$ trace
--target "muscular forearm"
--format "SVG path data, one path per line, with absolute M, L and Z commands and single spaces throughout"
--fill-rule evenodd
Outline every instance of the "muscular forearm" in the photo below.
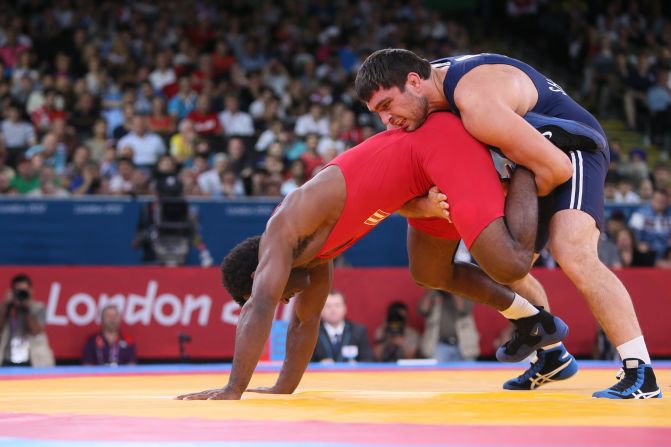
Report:
M 250 300 L 242 310 L 236 333 L 235 353 L 231 373 L 227 387 L 241 396 L 247 387 L 269 335 L 276 306 L 269 300 L 265 302 L 261 300 L 254 302 Z
M 301 322 L 295 317 L 291 323 L 288 330 L 286 349 L 286 354 L 282 369 L 274 388 L 277 393 L 283 393 L 290 394 L 296 389 L 313 354 L 318 336 L 319 328 L 319 319 L 314 319 L 313 321 Z
M 569 160 L 565 153 L 560 153 L 555 156 L 562 162 L 548 163 L 538 167 L 534 170 L 535 180 L 539 196 L 543 197 L 551 193 L 556 188 L 571 178 L 572 170 L 567 170 L 566 163 L 563 159 Z

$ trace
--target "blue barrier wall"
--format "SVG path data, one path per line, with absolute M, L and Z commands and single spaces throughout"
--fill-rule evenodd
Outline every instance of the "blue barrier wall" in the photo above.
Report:
M 0 202 L 0 265 L 136 265 L 140 263 L 141 251 L 132 247 L 131 243 L 135 234 L 141 209 L 150 199 L 146 198 L 42 199 L 2 198 Z M 242 239 L 262 232 L 268 219 L 278 202 L 274 200 L 256 199 L 219 201 L 211 200 L 190 200 L 191 211 L 197 215 L 202 236 L 217 264 L 228 251 Z M 346 253 L 346 261 L 353 266 L 374 266 L 379 265 L 400 266 L 408 264 L 405 246 L 406 221 L 399 216 L 394 215 L 382 223 L 367 237 Z M 198 264 L 197 250 L 192 249 L 187 264 Z
M 36 199 L 0 198 L 0 265 L 136 265 L 140 263 L 141 251 L 131 246 L 142 207 L 148 203 L 149 198 Z M 235 245 L 244 238 L 261 233 L 267 220 L 278 202 L 270 199 L 220 200 L 202 200 L 190 200 L 191 211 L 198 216 L 201 234 L 216 263 Z M 346 262 L 353 266 L 407 266 L 406 237 L 406 222 L 399 215 L 394 214 L 344 254 Z M 194 265 L 198 263 L 197 252 L 193 248 L 186 263 Z M 607 213 L 618 207 L 628 216 L 635 206 L 607 207 Z

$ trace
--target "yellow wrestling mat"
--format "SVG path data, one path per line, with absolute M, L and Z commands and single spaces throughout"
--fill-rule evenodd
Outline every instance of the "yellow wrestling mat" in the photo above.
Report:
M 654 446 L 671 445 L 671 401 L 667 398 L 642 401 L 624 401 L 592 398 L 591 393 L 615 383 L 616 366 L 581 362 L 582 369 L 570 380 L 547 385 L 536 391 L 504 391 L 500 385 L 520 371 L 484 363 L 470 363 L 468 367 L 412 368 L 364 365 L 360 367 L 318 368 L 307 372 L 298 390 L 292 395 L 273 395 L 246 393 L 241 401 L 181 401 L 173 399 L 176 395 L 223 386 L 227 381 L 228 367 L 198 367 L 72 368 L 62 373 L 18 373 L 0 376 L 0 443 L 21 440 L 29 445 L 60 445 L 53 443 L 84 441 L 86 445 L 132 445 L 133 440 L 218 443 L 222 445 L 321 445 L 320 435 L 328 435 L 329 446 L 384 445 L 582 445 L 588 446 L 637 445 Z M 671 390 L 671 364 L 656 365 L 657 380 L 666 395 Z M 272 385 L 277 375 L 276 371 L 262 371 L 255 374 L 251 387 Z M 553 436 L 539 444 L 529 432 Z M 114 435 L 104 425 L 123 426 Z M 65 420 L 76 427 L 69 437 Z M 516 432 L 526 434 L 518 440 L 509 436 Z

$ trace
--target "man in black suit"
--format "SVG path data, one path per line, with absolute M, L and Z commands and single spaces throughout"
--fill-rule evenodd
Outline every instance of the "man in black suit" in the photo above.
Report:
M 365 362 L 373 361 L 372 349 L 370 344 L 365 326 L 355 323 L 345 319 L 347 309 L 343 293 L 336 291 L 331 291 L 328 296 L 321 315 L 321 321 L 318 340 L 311 361 L 325 363 L 354 361 Z

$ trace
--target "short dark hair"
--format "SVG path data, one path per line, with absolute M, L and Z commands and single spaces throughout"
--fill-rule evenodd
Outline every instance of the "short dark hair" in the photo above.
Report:
M 398 87 L 403 93 L 408 73 L 415 72 L 419 74 L 422 79 L 428 79 L 431 72 L 431 66 L 429 61 L 418 56 L 410 50 L 389 48 L 376 51 L 367 57 L 358 70 L 355 81 L 355 90 L 358 97 L 361 101 L 367 102 L 378 89 Z
M 28 283 L 32 288 L 32 281 L 28 275 L 24 274 L 17 274 L 12 278 L 11 283 L 11 287 L 14 288 L 16 284 L 26 282 L 24 283 Z
M 248 238 L 234 247 L 223 260 L 221 265 L 222 279 L 223 285 L 236 302 L 242 307 L 251 293 L 252 289 L 253 280 L 251 276 L 258 266 L 258 253 L 261 236 L 259 235 Z

